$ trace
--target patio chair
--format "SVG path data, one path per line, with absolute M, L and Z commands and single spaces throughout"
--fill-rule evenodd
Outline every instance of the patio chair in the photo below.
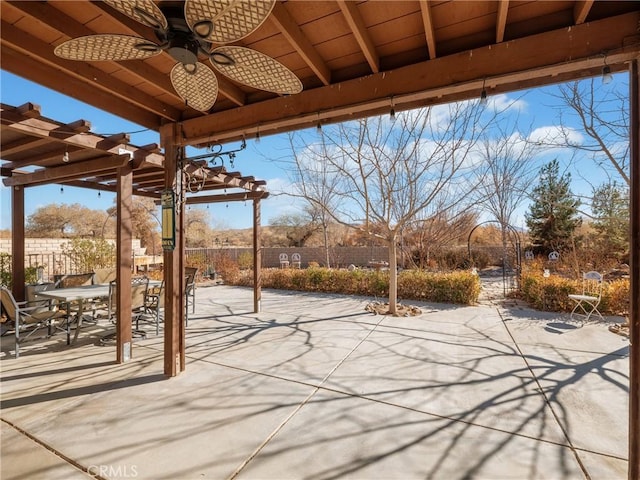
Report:
M 117 271 L 115 267 L 110 268 L 98 268 L 94 270 L 94 275 L 92 281 L 93 284 L 108 284 L 112 281 L 116 279 Z
M 3 310 L 7 316 L 8 320 L 12 322 L 15 338 L 15 358 L 19 358 L 19 345 L 27 340 L 40 329 L 47 328 L 47 337 L 52 336 L 54 328 L 66 332 L 69 336 L 67 317 L 67 313 L 56 308 L 49 308 L 39 304 L 35 305 L 29 306 L 29 302 L 17 302 L 13 296 L 12 292 L 3 286 L 0 290 L 0 297 Z M 65 328 L 60 327 L 57 320 L 64 319 Z M 21 333 L 26 333 L 22 338 Z
M 147 333 L 137 327 L 139 318 L 145 311 L 145 298 L 147 294 L 148 284 L 148 277 L 134 277 L 131 282 L 131 300 L 132 322 L 136 322 L 136 327 L 133 332 L 133 336 L 145 338 Z M 104 312 L 98 313 L 98 317 L 106 317 L 110 322 L 117 323 L 117 285 L 115 280 L 110 282 L 109 287 L 109 294 L 107 304 L 107 308 L 106 315 Z M 104 336 L 101 340 L 102 343 L 115 339 L 115 332 Z
M 55 289 L 55 283 L 51 282 L 46 283 L 36 284 L 26 284 L 25 289 L 26 300 L 30 306 L 37 306 L 48 307 L 50 302 L 45 299 L 39 299 L 36 294 L 39 292 Z
M 577 303 L 571 313 L 571 319 L 578 317 L 584 317 L 584 321 L 588 321 L 592 314 L 596 313 L 602 320 L 603 318 L 597 308 L 601 300 L 603 284 L 603 276 L 598 272 L 594 271 L 590 271 L 583 274 L 582 292 L 578 294 L 569 294 L 568 297 Z M 581 309 L 582 313 L 578 313 Z
M 159 286 L 149 287 L 145 296 L 144 305 L 144 314 L 138 317 L 136 321 L 136 330 L 140 330 L 138 324 L 140 320 L 146 320 L 150 315 L 155 323 L 156 329 L 156 335 L 159 335 L 160 311 L 164 306 L 164 279 Z
M 57 288 L 68 288 L 86 285 L 91 285 L 93 282 L 94 272 L 88 272 L 90 273 L 74 274 L 54 275 L 54 281 Z

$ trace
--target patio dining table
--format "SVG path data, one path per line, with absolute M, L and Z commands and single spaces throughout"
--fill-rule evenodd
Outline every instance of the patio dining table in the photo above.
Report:
M 69 312 L 69 305 L 73 302 L 77 302 L 78 306 L 77 316 L 78 322 L 74 336 L 73 341 L 70 340 L 70 334 L 67 332 L 67 344 L 75 343 L 78 337 L 80 329 L 82 325 L 82 321 L 85 305 L 88 302 L 99 299 L 105 299 L 109 297 L 109 284 L 94 284 L 75 287 L 48 290 L 36 293 L 38 297 L 57 301 L 62 304 L 67 304 L 67 312 Z M 71 320 L 67 317 L 67 324 Z
M 77 302 L 78 306 L 77 313 L 77 317 L 78 321 L 72 342 L 69 333 L 67 333 L 67 344 L 76 343 L 82 325 L 84 309 L 87 303 L 96 300 L 108 299 L 110 290 L 109 284 L 94 284 L 75 287 L 47 290 L 37 293 L 38 297 L 55 300 L 62 304 L 67 304 L 67 311 L 69 311 L 69 305 L 73 302 Z M 160 281 L 149 281 L 149 286 L 160 285 Z M 69 322 L 69 317 L 66 321 Z

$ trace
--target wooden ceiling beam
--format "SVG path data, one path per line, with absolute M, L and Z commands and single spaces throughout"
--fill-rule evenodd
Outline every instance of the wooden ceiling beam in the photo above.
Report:
M 0 46 L 0 55 L 2 59 L 2 69 L 57 91 L 63 94 L 81 101 L 148 128 L 158 129 L 163 120 L 160 116 L 125 99 L 112 95 L 107 90 L 97 89 L 89 82 L 71 76 L 67 77 L 63 74 L 60 68 L 53 68 L 22 52 L 14 49 L 2 42 Z
M 432 20 L 431 15 L 431 8 L 428 0 L 420 0 L 419 2 L 425 34 L 427 47 L 430 60 L 436 58 L 436 43 L 434 29 Z
M 12 169 L 20 168 L 26 166 L 40 166 L 53 160 L 62 158 L 65 152 L 71 157 L 73 153 L 83 150 L 77 147 L 68 147 L 61 144 L 58 148 L 48 150 L 47 152 L 35 154 L 28 154 L 26 157 L 8 162 L 3 165 L 6 167 Z M 52 140 L 46 139 L 39 139 L 42 143 L 42 145 L 50 144 Z M 3 148 L 3 156 L 4 154 L 4 146 Z
M 223 143 L 253 136 L 258 128 L 256 119 L 260 119 L 259 132 L 267 135 L 315 125 L 320 120 L 328 122 L 343 121 L 388 110 L 391 95 L 397 110 L 478 97 L 482 87 L 482 79 L 487 77 L 488 85 L 507 91 L 559 82 L 563 74 L 575 77 L 576 73 L 602 66 L 602 51 L 609 51 L 607 59 L 612 68 L 625 69 L 623 62 L 636 58 L 640 49 L 640 38 L 637 33 L 640 12 L 634 12 L 615 17 L 519 39 L 455 54 L 333 85 L 305 91 L 293 96 L 278 98 L 260 103 L 184 121 L 181 126 L 184 137 L 178 141 L 184 145 L 198 145 L 214 141 Z
M 84 36 L 93 35 L 97 33 L 47 3 L 30 1 L 10 2 L 10 5 L 36 20 L 48 25 L 69 39 Z M 117 63 L 119 67 L 143 81 L 151 83 L 176 100 L 181 100 L 179 96 L 175 91 L 167 75 L 158 71 L 142 61 L 124 61 Z M 83 8 L 102 8 L 100 3 L 89 3 Z M 126 34 L 139 36 L 138 31 L 130 30 Z
M 500 43 L 504 41 L 504 37 L 507 20 L 508 11 L 509 7 L 509 0 L 500 0 L 498 3 L 498 8 L 496 26 L 496 43 Z
M 13 142 L 2 146 L 2 159 L 8 160 L 13 155 L 29 151 L 44 145 L 51 141 L 47 138 L 25 137 L 27 138 L 22 138 Z M 13 168 L 13 166 L 9 166 L 9 168 Z
M 126 149 L 134 157 L 134 168 L 153 167 L 162 168 L 165 160 L 162 155 L 146 149 L 128 145 L 131 135 L 124 133 L 116 134 L 106 137 L 91 133 L 86 130 L 91 124 L 83 119 L 67 124 L 61 124 L 52 120 L 37 116 L 35 117 L 29 112 L 25 112 L 23 107 L 14 108 L 3 104 L 0 113 L 4 129 L 10 129 L 32 137 L 41 138 L 46 142 L 58 142 L 72 148 L 85 150 L 90 149 L 103 153 L 120 154 L 122 149 Z M 19 166 L 33 164 L 26 159 L 3 165 L 12 168 Z
M 218 88 L 219 92 L 229 99 L 233 103 L 238 106 L 242 106 L 246 104 L 246 95 L 244 91 L 228 80 L 216 71 L 217 75 L 216 75 L 218 82 Z
M 593 5 L 594 0 L 580 0 L 575 2 L 574 9 L 574 21 L 576 25 L 584 23 Z
M 270 194 L 266 191 L 256 191 L 254 192 L 242 192 L 219 195 L 200 195 L 188 197 L 186 199 L 186 203 L 190 205 L 199 204 L 220 203 L 258 199 L 266 199 Z
M 341 0 L 336 0 L 340 8 L 344 17 L 353 33 L 373 73 L 378 73 L 380 70 L 380 60 L 374 44 L 369 35 L 364 22 L 360 13 L 356 2 Z
M 74 187 L 114 193 L 118 192 L 117 191 L 117 187 L 115 186 L 101 184 L 94 181 L 80 180 L 74 180 L 70 181 L 60 182 L 66 186 L 72 186 Z M 138 196 L 147 197 L 155 199 L 161 198 L 159 192 L 152 192 L 141 190 L 136 189 L 134 185 L 132 193 L 133 196 Z
M 14 175 L 3 180 L 4 186 L 28 185 L 32 186 L 45 184 L 62 182 L 66 180 L 73 180 L 88 177 L 98 173 L 113 170 L 126 164 L 131 158 L 127 155 L 119 155 L 115 156 L 107 156 L 87 161 L 70 164 L 57 167 L 43 169 L 27 174 Z
M 34 37 L 3 20 L 0 24 L 2 31 L 2 44 L 10 47 L 26 56 L 30 56 L 52 68 L 62 70 L 68 75 L 92 85 L 96 89 L 101 89 L 147 110 L 168 120 L 175 121 L 180 120 L 180 113 L 177 109 L 142 92 L 134 87 L 119 80 L 113 76 L 93 66 L 88 62 L 68 60 L 58 57 L 53 53 L 54 47 Z
M 269 18 L 295 49 L 324 85 L 330 85 L 331 81 L 331 71 L 316 50 L 291 16 L 284 5 L 277 1 Z

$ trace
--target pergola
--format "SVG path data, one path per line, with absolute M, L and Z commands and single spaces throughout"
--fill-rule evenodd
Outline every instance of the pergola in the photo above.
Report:
M 383 113 L 478 97 L 483 90 L 489 95 L 599 75 L 605 66 L 614 72 L 629 72 L 631 108 L 631 267 L 630 439 L 629 478 L 640 479 L 640 232 L 640 75 L 638 65 L 640 50 L 640 2 L 612 1 L 436 1 L 277 1 L 267 21 L 236 44 L 262 52 L 287 67 L 303 82 L 302 93 L 282 96 L 251 89 L 218 74 L 219 96 L 211 110 L 202 113 L 189 107 L 174 91 L 168 75 L 175 62 L 166 52 L 145 60 L 114 62 L 75 62 L 54 56 L 54 47 L 71 38 L 98 33 L 118 33 L 156 40 L 151 29 L 100 2 L 78 1 L 29 2 L 8 0 L 0 3 L 0 40 L 2 68 L 141 125 L 159 131 L 164 152 L 163 189 L 176 189 L 184 174 L 179 161 L 183 147 L 218 144 Z M 165 374 L 172 377 L 185 368 L 181 302 L 182 238 L 178 228 L 175 250 L 164 252 L 167 288 L 165 326 Z M 132 178 L 121 165 L 118 180 L 122 192 L 132 190 Z M 180 6 L 181 2 L 157 1 L 160 8 Z M 18 202 L 22 193 L 14 188 L 14 197 Z
M 0 170 L 4 185 L 11 188 L 12 208 L 12 290 L 15 298 L 23 299 L 25 294 L 24 197 L 28 188 L 52 183 L 101 191 L 116 193 L 117 249 L 118 282 L 130 283 L 133 268 L 131 218 L 132 196 L 151 197 L 159 204 L 165 189 L 164 157 L 156 144 L 139 147 L 131 144 L 128 134 L 105 136 L 91 132 L 91 122 L 82 119 L 66 124 L 42 116 L 39 105 L 29 103 L 19 106 L 0 104 L 0 149 L 3 161 Z M 260 278 L 261 252 L 260 247 L 260 200 L 268 197 L 265 181 L 242 175 L 238 172 L 228 172 L 224 166 L 208 166 L 206 159 L 191 160 L 185 156 L 181 161 L 180 185 L 173 190 L 179 194 L 180 219 L 184 218 L 184 205 L 252 200 L 253 204 L 254 302 L 254 311 L 259 311 L 261 291 Z M 118 298 L 118 312 L 125 312 L 117 324 L 117 362 L 127 361 L 123 352 L 131 352 L 131 299 L 126 290 Z M 184 225 L 180 224 L 177 231 L 183 231 Z

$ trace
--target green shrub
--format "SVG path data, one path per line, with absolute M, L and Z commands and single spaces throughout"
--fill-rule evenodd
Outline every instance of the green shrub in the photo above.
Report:
M 91 239 L 76 238 L 62 245 L 62 252 L 71 258 L 76 270 L 80 272 L 91 272 L 98 268 L 106 268 L 114 266 L 116 255 L 116 246 L 101 238 Z
M 262 269 L 262 287 L 267 288 L 366 296 L 387 297 L 389 290 L 389 273 L 384 271 L 346 270 L 337 270 L 317 267 L 306 269 Z M 457 272 L 441 274 L 408 269 L 398 275 L 398 298 L 405 300 L 418 300 L 445 303 L 472 304 L 477 301 L 480 290 L 480 282 L 478 277 L 467 272 Z M 243 272 L 232 281 L 224 280 L 228 283 L 245 286 L 252 286 L 252 274 Z
M 522 274 L 520 297 L 535 309 L 546 311 L 571 312 L 575 305 L 574 301 L 567 297 L 572 293 L 578 293 L 582 291 L 582 281 L 569 279 L 555 275 L 546 278 L 540 273 L 526 272 Z M 622 279 L 603 283 L 602 299 L 598 309 L 603 315 L 628 315 L 629 303 L 629 280 Z
M 253 254 L 250 252 L 243 252 L 238 255 L 238 260 L 237 262 L 240 269 L 243 270 L 249 269 L 253 267 Z

